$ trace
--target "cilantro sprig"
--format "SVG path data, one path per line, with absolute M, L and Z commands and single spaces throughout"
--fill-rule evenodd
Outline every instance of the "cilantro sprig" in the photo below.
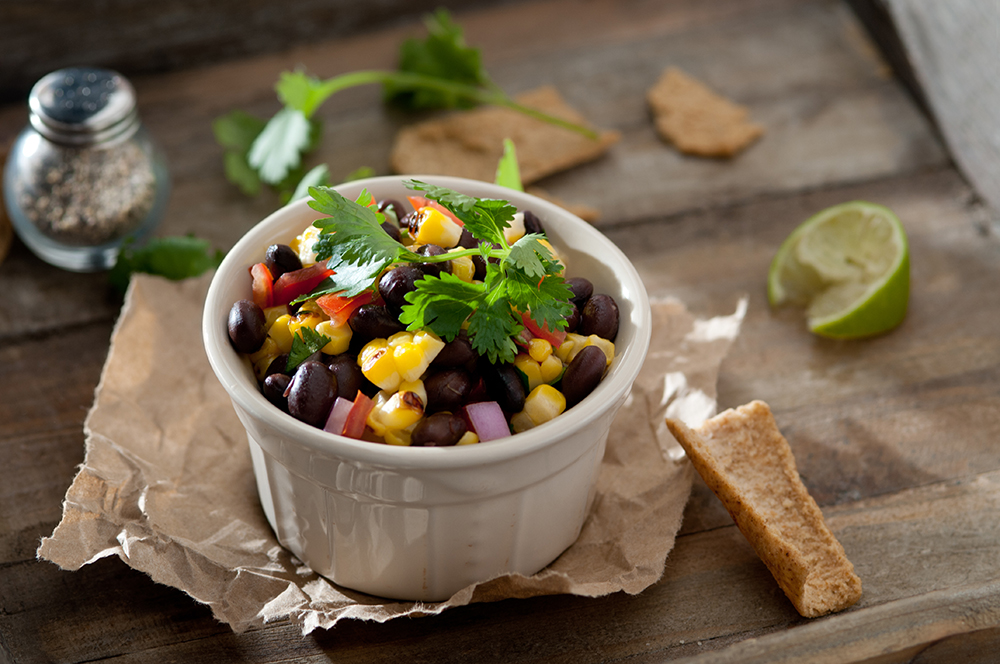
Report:
M 287 199 L 304 173 L 302 156 L 318 145 L 321 128 L 314 114 L 328 98 L 345 89 L 368 84 L 382 84 L 386 101 L 410 110 L 471 107 L 480 104 L 502 106 L 594 139 L 598 136 L 593 130 L 517 103 L 493 82 L 483 67 L 479 50 L 466 45 L 461 27 L 453 21 L 445 10 L 439 10 L 425 19 L 428 35 L 424 40 L 410 39 L 401 44 L 399 70 L 366 70 L 347 73 L 323 80 L 299 71 L 282 73 L 275 89 L 284 107 L 267 122 L 238 111 L 218 119 L 213 126 L 218 142 L 226 149 L 225 162 L 227 177 L 249 195 L 255 195 L 263 182 L 277 186 L 283 197 Z
M 297 334 L 293 335 L 292 346 L 286 364 L 286 372 L 293 373 L 296 368 L 309 357 L 324 347 L 331 341 L 330 337 L 317 332 L 307 326 L 303 326 L 299 329 Z
M 380 274 L 394 264 L 442 262 L 464 256 L 479 255 L 488 260 L 485 277 L 481 283 L 467 283 L 446 272 L 437 277 L 427 275 L 415 282 L 416 289 L 407 294 L 400 321 L 410 330 L 428 328 L 449 341 L 457 336 L 465 324 L 473 348 L 492 362 L 512 362 L 517 352 L 513 339 L 523 330 L 522 312 L 538 325 L 553 330 L 563 329 L 572 310 L 571 293 L 561 275 L 562 267 L 537 234 L 528 234 L 510 245 L 503 234 L 518 210 L 506 200 L 476 198 L 439 186 L 410 179 L 403 184 L 450 209 L 479 243 L 476 248 L 457 248 L 439 256 L 426 256 L 415 253 L 388 236 L 380 226 L 382 216 L 371 207 L 371 197 L 365 190 L 357 201 L 351 201 L 330 188 L 312 187 L 310 207 L 329 216 L 314 223 L 321 231 L 314 247 L 318 260 L 324 260 L 335 273 L 311 298 L 322 292 L 341 292 L 348 297 L 375 287 Z

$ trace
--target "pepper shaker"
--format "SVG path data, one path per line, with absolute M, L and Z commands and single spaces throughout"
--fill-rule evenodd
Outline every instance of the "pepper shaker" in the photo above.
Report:
M 158 225 L 165 210 L 170 185 L 165 160 L 138 119 L 135 90 L 125 77 L 109 69 L 74 67 L 50 73 L 36 83 L 29 96 L 29 124 L 17 138 L 8 157 L 3 182 L 5 204 L 15 231 L 30 249 L 42 259 L 61 268 L 81 272 L 109 269 L 115 263 L 119 249 L 126 238 L 139 239 Z

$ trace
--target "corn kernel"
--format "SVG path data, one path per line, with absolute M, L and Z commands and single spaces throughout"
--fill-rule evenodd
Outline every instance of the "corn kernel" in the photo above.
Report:
M 383 438 L 387 444 L 399 446 L 411 446 L 411 435 L 410 431 L 405 429 L 401 430 L 390 429 L 386 429 Z
M 528 415 L 535 424 L 539 425 L 552 419 L 566 410 L 566 399 L 560 391 L 549 385 L 543 384 L 532 390 L 526 398 L 523 412 Z
M 291 319 L 288 324 L 288 330 L 293 336 L 297 335 L 299 330 L 303 327 L 307 327 L 315 330 L 318 324 L 322 322 L 323 318 L 318 314 L 311 312 L 300 312 L 300 313 Z
M 419 244 L 434 244 L 447 249 L 457 245 L 461 237 L 462 227 L 433 207 L 423 207 L 417 213 L 417 233 L 414 240 Z
M 281 353 L 288 353 L 291 349 L 293 340 L 291 331 L 289 329 L 289 324 L 293 318 L 289 315 L 285 314 L 278 317 L 269 328 L 267 336 L 275 342 Z
M 258 380 L 262 380 L 266 377 L 265 374 L 270 365 L 278 355 L 264 355 L 257 361 L 253 363 L 253 367 L 255 376 Z
M 605 354 L 607 359 L 607 364 L 609 367 L 615 357 L 615 347 L 614 343 L 597 335 L 590 335 L 587 339 L 587 345 L 599 347 Z
M 462 256 L 457 258 L 451 259 L 452 269 L 452 274 L 464 282 L 468 283 L 472 283 L 475 273 L 475 267 L 471 256 Z
M 375 339 L 365 346 L 359 355 L 362 372 L 370 381 L 384 390 L 395 390 L 401 381 L 393 356 L 384 339 Z
M 280 353 L 278 346 L 270 337 L 267 337 L 260 348 L 249 356 L 250 359 L 253 364 L 257 364 L 261 359 L 268 356 L 272 358 Z
M 424 408 L 417 395 L 412 392 L 404 392 L 400 391 L 392 395 L 381 410 L 379 421 L 388 429 L 403 429 L 418 422 L 424 416 Z
M 544 339 L 538 338 L 534 338 L 529 342 L 528 349 L 528 353 L 536 362 L 541 363 L 551 355 L 552 351 L 552 346 L 550 342 Z
M 559 378 L 563 372 L 564 366 L 561 360 L 555 355 L 549 355 L 539 366 L 542 382 L 550 384 Z
M 479 439 L 478 435 L 474 432 L 470 430 L 465 433 L 459 440 L 455 445 L 468 445 L 475 444 L 479 443 Z
M 508 227 L 504 229 L 504 236 L 507 243 L 511 245 L 524 236 L 526 232 L 524 224 L 524 214 L 518 211 L 513 217 Z
M 304 268 L 316 263 L 316 256 L 313 247 L 320 234 L 320 229 L 311 225 L 288 244 L 293 251 L 297 254 Z
M 337 355 L 347 352 L 353 335 L 353 329 L 346 323 L 340 326 L 335 326 L 331 320 L 326 320 L 319 323 L 315 329 L 317 333 L 327 336 L 331 340 L 320 350 L 324 353 L 331 355 Z
M 381 412 L 391 395 L 390 391 L 382 390 L 373 399 L 373 407 L 366 420 L 366 424 L 377 436 L 382 437 L 386 431 L 386 427 L 381 422 L 380 418 Z
M 588 338 L 575 333 L 568 333 L 564 341 L 555 352 L 557 356 L 564 364 L 568 365 L 575 357 L 588 343 Z
M 414 343 L 406 343 L 395 346 L 392 351 L 392 359 L 401 378 L 405 381 L 413 381 L 418 379 L 426 370 L 429 365 L 424 352 L 422 348 Z
M 413 342 L 423 349 L 428 363 L 432 362 L 444 347 L 446 343 L 434 333 L 428 330 L 420 330 L 413 334 Z
M 511 426 L 514 433 L 520 433 L 528 430 L 536 426 L 532 419 L 523 411 L 513 415 L 511 419 Z
M 532 390 L 543 382 L 540 369 L 539 364 L 528 355 L 524 353 L 518 353 L 514 361 L 514 366 L 524 374 L 528 381 L 528 391 Z
M 427 394 L 426 389 L 422 380 L 417 379 L 413 381 L 402 381 L 397 390 L 400 392 L 411 392 L 417 395 L 420 399 L 422 404 L 427 405 Z
M 413 339 L 413 333 L 406 331 L 401 331 L 390 336 L 386 341 L 386 345 L 393 347 L 405 344 L 412 343 Z
M 264 309 L 266 328 L 270 328 L 278 318 L 284 315 L 287 315 L 287 306 L 283 305 L 270 307 Z

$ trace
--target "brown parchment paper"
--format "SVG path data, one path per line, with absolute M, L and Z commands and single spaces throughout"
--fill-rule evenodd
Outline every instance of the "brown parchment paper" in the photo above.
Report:
M 210 276 L 178 283 L 139 274 L 133 278 L 86 425 L 86 458 L 65 497 L 63 518 L 51 536 L 42 540 L 37 555 L 71 571 L 110 555 L 209 606 L 217 618 L 239 631 L 284 617 L 298 623 L 304 632 L 331 627 L 344 618 L 384 621 L 401 616 L 431 615 L 467 603 L 562 593 L 596 597 L 619 591 L 637 594 L 661 578 L 691 488 L 691 467 L 663 424 L 666 413 L 694 426 L 715 413 L 715 386 L 719 366 L 743 319 L 745 300 L 733 315 L 699 322 L 677 301 L 653 302 L 653 338 L 647 362 L 609 437 L 593 508 L 577 541 L 547 568 L 534 576 L 508 575 L 465 588 L 443 603 L 398 602 L 343 589 L 314 573 L 279 545 L 259 506 L 245 433 L 205 357 L 200 332 L 202 308 Z

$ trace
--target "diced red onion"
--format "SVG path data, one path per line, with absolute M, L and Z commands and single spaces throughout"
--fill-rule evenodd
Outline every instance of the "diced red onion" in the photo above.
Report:
M 493 401 L 468 404 L 462 408 L 462 415 L 470 427 L 477 435 L 482 442 L 507 437 L 511 435 L 506 419 L 498 403 Z
M 324 427 L 325 431 L 339 435 L 343 433 L 344 427 L 353 404 L 354 403 L 342 397 L 338 397 L 334 403 Z

